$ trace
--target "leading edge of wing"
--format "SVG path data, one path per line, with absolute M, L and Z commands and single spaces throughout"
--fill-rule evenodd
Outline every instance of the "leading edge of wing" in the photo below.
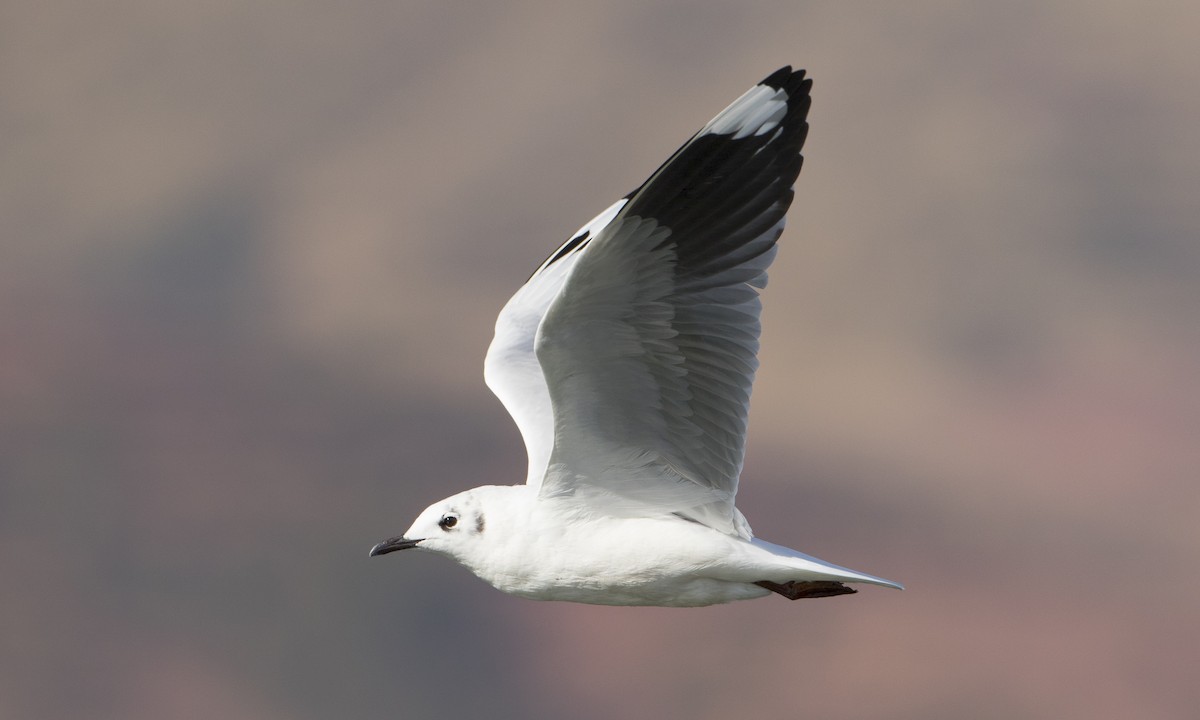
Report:
M 578 256 L 592 238 L 613 219 L 628 200 L 623 197 L 587 223 L 544 261 L 522 287 L 510 298 L 497 317 L 494 336 L 485 358 L 484 371 L 485 382 L 506 408 L 522 435 L 528 458 L 526 483 L 537 488 L 545 475 L 554 440 L 553 414 L 546 382 L 534 349 L 535 335 L 548 307 L 559 292 L 568 273 Z

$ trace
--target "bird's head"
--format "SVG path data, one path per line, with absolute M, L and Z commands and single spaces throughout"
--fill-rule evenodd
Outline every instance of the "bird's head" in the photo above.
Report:
M 497 517 L 507 510 L 507 487 L 485 486 L 466 491 L 432 504 L 420 514 L 405 533 L 376 544 L 370 551 L 371 557 L 396 551 L 416 548 L 449 556 L 461 562 L 468 560 L 477 551 L 484 538 L 496 533 L 489 533 L 489 515 Z

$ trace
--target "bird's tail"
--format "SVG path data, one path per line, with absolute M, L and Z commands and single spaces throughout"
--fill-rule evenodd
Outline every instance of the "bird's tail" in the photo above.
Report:
M 784 583 L 772 583 L 784 585 L 788 580 L 803 581 L 831 581 L 835 583 L 851 582 L 872 584 L 899 589 L 904 589 L 902 584 L 882 578 L 835 565 L 797 551 L 755 538 L 750 543 L 785 561 L 788 566 L 796 571 L 796 576 L 784 579 Z M 843 591 L 831 594 L 843 594 L 847 591 L 853 592 L 847 588 Z

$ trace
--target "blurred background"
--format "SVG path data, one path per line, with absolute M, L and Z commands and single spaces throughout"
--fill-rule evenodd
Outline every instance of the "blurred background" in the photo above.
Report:
M 1192 717 L 1200 705 L 1200 320 L 1200 8 L 1185 3 L 1055 2 L 972 3 L 704 2 L 170 2 L 46 3 L 18 0 L 0 8 L 0 718 L 527 718 L 798 717 L 890 719 Z M 482 382 L 482 361 L 497 310 L 544 257 L 580 225 L 639 183 L 715 112 L 783 63 L 808 68 L 815 82 L 807 160 L 766 300 L 764 343 L 740 504 L 762 537 L 908 584 L 905 593 L 870 587 L 852 597 L 790 603 L 779 597 L 692 611 L 538 603 L 502 595 L 447 560 L 417 553 L 367 559 L 372 543 L 402 531 L 426 504 L 470 486 L 522 480 L 525 455 L 515 428 Z

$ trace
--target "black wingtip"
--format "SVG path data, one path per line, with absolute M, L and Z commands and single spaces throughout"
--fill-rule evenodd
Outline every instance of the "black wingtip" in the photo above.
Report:
M 774 72 L 758 84 L 768 86 L 778 90 L 785 90 L 792 96 L 805 82 L 811 88 L 811 79 L 806 80 L 806 69 L 793 70 L 791 66 L 787 65 Z

